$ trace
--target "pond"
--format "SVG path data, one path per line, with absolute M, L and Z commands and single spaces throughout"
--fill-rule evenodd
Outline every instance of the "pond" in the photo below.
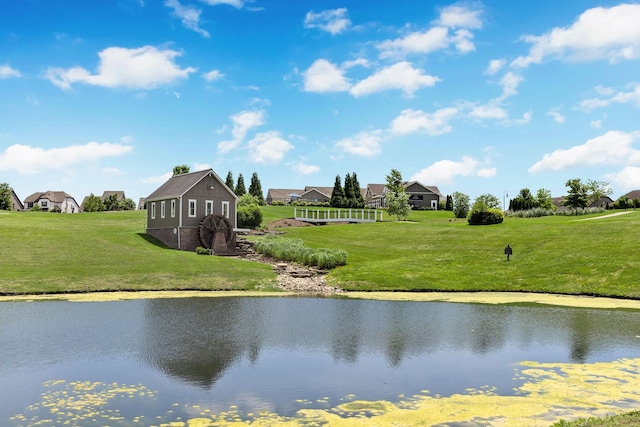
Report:
M 38 301 L 0 302 L 0 426 L 65 425 L 99 426 L 108 425 L 223 425 L 241 421 L 253 425 L 337 425 L 346 418 L 367 425 L 411 424 L 420 421 L 428 425 L 548 425 L 559 418 L 602 414 L 638 407 L 640 396 L 640 310 L 574 308 L 532 304 L 473 304 L 296 297 L 222 297 L 214 298 L 149 299 L 105 302 Z

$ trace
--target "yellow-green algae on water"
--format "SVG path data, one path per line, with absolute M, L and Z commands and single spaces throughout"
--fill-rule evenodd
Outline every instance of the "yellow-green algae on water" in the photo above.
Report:
M 216 413 L 203 402 L 196 404 L 173 404 L 174 408 L 152 416 L 146 415 L 125 416 L 118 408 L 119 403 L 131 401 L 129 405 L 139 411 L 158 410 L 156 394 L 142 385 L 126 385 L 85 382 L 50 381 L 44 384 L 45 391 L 40 402 L 28 407 L 24 413 L 11 418 L 14 425 L 43 426 L 50 425 L 194 427 L 271 426 L 293 427 L 298 426 L 332 426 L 336 427 L 367 426 L 429 426 L 455 423 L 467 425 L 512 427 L 547 426 L 561 419 L 569 420 L 582 417 L 599 416 L 624 412 L 640 406 L 640 359 L 623 359 L 618 361 L 587 364 L 563 364 L 524 362 L 519 365 L 516 374 L 524 383 L 510 396 L 500 395 L 490 386 L 448 396 L 431 395 L 427 392 L 410 397 L 401 397 L 397 402 L 353 400 L 355 396 L 349 395 L 346 402 L 331 408 L 301 408 L 295 416 L 284 416 L 267 410 L 243 415 L 234 405 L 226 411 Z M 300 400 L 302 406 L 312 406 L 316 403 Z M 182 408 L 189 416 L 176 415 Z

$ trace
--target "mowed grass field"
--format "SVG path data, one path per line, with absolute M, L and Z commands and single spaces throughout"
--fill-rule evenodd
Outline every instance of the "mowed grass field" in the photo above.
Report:
M 384 222 L 303 227 L 284 227 L 285 236 L 303 239 L 307 246 L 343 249 L 348 252 L 348 265 L 332 270 L 328 277 L 329 282 L 348 290 L 445 291 L 518 291 L 640 298 L 640 267 L 638 231 L 640 227 L 640 212 L 632 211 L 623 215 L 591 220 L 584 219 L 607 215 L 576 217 L 559 216 L 530 219 L 507 218 L 503 224 L 488 226 L 469 226 L 465 220 L 455 220 L 450 212 L 413 211 L 407 222 L 398 222 L 386 217 Z M 161 290 L 172 289 L 235 290 L 272 289 L 277 277 L 269 266 L 228 257 L 210 257 L 169 249 L 144 235 L 145 212 L 136 211 L 89 213 L 72 215 L 43 213 L 0 213 L 0 294 L 31 293 L 80 292 L 106 290 Z M 264 207 L 264 224 L 294 215 L 292 207 Z M 508 243 L 514 250 L 508 262 L 503 250 Z
M 585 216 L 558 216 L 538 218 L 506 218 L 502 224 L 487 226 L 469 226 L 466 220 L 454 219 L 451 212 L 413 211 L 407 222 L 388 221 L 375 223 L 292 228 L 284 228 L 288 236 L 302 238 L 308 246 L 345 249 L 348 254 L 348 264 L 331 272 L 330 279 L 346 290 L 471 291 L 515 291 L 572 294 L 601 295 L 632 298 L 640 298 L 640 212 L 631 211 L 622 215 L 590 220 L 584 219 L 601 217 L 617 212 Z M 504 249 L 508 243 L 514 249 L 510 261 L 505 260 Z
M 145 235 L 146 211 L 125 211 L 73 214 L 61 214 L 37 212 L 0 212 L 0 293 L 5 294 L 140 290 L 194 289 L 199 290 L 247 290 L 262 287 L 268 288 L 275 283 L 275 275 L 269 266 L 233 258 L 214 257 L 170 249 Z

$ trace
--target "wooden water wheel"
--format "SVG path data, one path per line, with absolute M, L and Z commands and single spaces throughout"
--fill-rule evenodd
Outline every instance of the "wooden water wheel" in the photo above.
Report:
M 201 242 L 206 248 L 214 250 L 214 253 L 222 253 L 235 252 L 235 233 L 229 219 L 222 215 L 218 214 L 210 214 L 203 219 L 199 226 L 199 234 Z

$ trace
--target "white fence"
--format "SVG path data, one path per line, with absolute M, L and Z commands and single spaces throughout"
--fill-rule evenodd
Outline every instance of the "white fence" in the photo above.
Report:
M 307 222 L 323 223 L 334 222 L 349 222 L 354 223 L 383 221 L 383 210 L 359 209 L 320 209 L 294 208 L 294 209 L 294 219 Z

